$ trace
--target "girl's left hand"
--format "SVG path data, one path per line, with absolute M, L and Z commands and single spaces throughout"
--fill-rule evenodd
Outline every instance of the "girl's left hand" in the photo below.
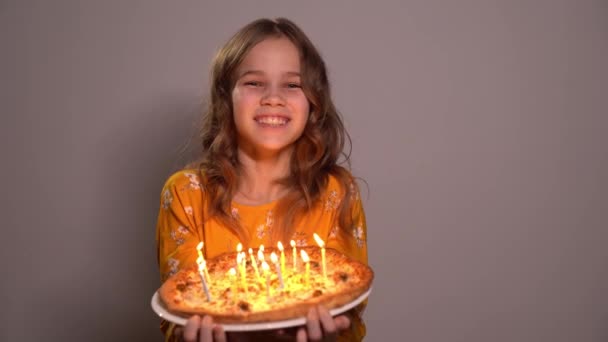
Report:
M 296 339 L 298 342 L 313 341 L 336 341 L 340 331 L 348 329 L 350 326 L 350 319 L 344 315 L 332 317 L 327 309 L 322 306 L 310 308 L 307 317 L 306 326 L 299 328 L 297 332 Z

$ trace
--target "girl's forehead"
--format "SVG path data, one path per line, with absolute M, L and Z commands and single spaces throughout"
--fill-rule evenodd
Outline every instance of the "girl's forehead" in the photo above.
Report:
M 247 52 L 237 70 L 239 77 L 245 74 L 252 73 L 273 73 L 278 72 L 290 75 L 299 75 L 300 71 L 300 54 L 296 46 L 288 38 L 267 38 L 255 45 Z

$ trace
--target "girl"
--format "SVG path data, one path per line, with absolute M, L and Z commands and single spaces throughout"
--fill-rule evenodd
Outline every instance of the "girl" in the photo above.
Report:
M 287 243 L 294 239 L 299 246 L 314 245 L 313 233 L 319 234 L 329 247 L 334 248 L 362 262 L 367 263 L 365 219 L 357 187 L 350 173 L 337 164 L 348 136 L 330 97 L 330 89 L 324 63 L 316 49 L 303 32 L 291 21 L 282 18 L 274 20 L 262 19 L 250 23 L 235 34 L 220 50 L 213 63 L 210 98 L 200 135 L 202 153 L 200 160 L 170 177 L 162 190 L 156 237 L 161 282 L 184 266 L 195 264 L 197 243 L 203 240 L 206 259 L 234 250 L 240 241 L 246 249 L 261 245 L 276 246 L 278 240 Z M 325 339 L 354 341 L 363 339 L 366 330 L 359 316 L 363 310 L 362 306 L 333 319 L 322 305 L 309 311 L 306 326 L 295 329 L 227 337 L 232 338 L 294 339 L 300 341 Z M 176 327 L 166 321 L 160 324 L 168 339 L 223 341 L 227 338 L 220 326 L 214 326 L 212 318 L 195 316 L 189 319 L 185 327 Z

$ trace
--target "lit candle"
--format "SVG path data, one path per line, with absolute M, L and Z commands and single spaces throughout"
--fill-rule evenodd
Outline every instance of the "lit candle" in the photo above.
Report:
M 280 256 L 281 273 L 285 273 L 285 261 L 284 248 L 281 242 L 279 241 L 277 244 L 279 250 L 281 255 Z
M 272 262 L 274 263 L 277 270 L 277 272 L 280 284 L 280 288 L 281 290 L 284 289 L 284 285 L 283 280 L 281 268 L 279 264 L 277 255 L 273 252 L 272 252 L 270 257 Z
M 261 262 L 265 260 L 263 252 L 263 246 L 260 246 L 260 249 L 258 251 L 258 260 Z
M 259 271 L 257 264 L 257 262 L 254 257 L 252 248 L 249 248 L 248 252 L 249 252 L 251 262 L 256 274 L 256 278 L 258 281 L 259 282 L 263 284 L 260 276 Z
M 206 281 L 210 283 L 211 282 L 209 274 L 207 268 L 205 267 L 203 272 L 204 272 L 205 277 Z M 206 262 L 202 256 L 201 254 L 197 259 L 197 264 L 205 263 L 206 265 Z
M 242 249 L 243 248 L 241 243 L 239 242 L 237 245 L 236 250 L 237 248 L 237 260 L 236 267 L 240 272 L 240 257 L 239 257 L 241 253 Z
M 264 273 L 266 277 L 266 287 L 267 301 L 270 301 L 270 291 L 269 276 L 270 278 L 269 265 L 264 261 L 262 261 L 262 268 Z
M 241 284 L 243 288 L 245 291 L 246 297 L 248 294 L 248 289 L 246 280 L 246 276 L 244 267 L 242 267 L 242 260 L 244 256 L 243 253 L 238 253 L 237 256 L 237 267 L 239 268 L 241 276 Z
M 204 245 L 205 244 L 201 241 L 200 241 L 196 248 L 198 253 L 199 258 L 200 257 L 203 257 L 202 252 L 203 251 L 201 251 Z
M 310 266 L 309 262 L 310 260 L 306 252 L 303 249 L 299 252 L 301 252 L 301 256 L 303 261 L 305 264 L 305 273 L 306 285 L 309 286 L 310 284 L 309 276 L 310 270 Z
M 233 301 L 236 301 L 237 299 L 237 293 L 236 286 L 237 288 L 236 272 L 235 268 L 230 268 L 229 272 L 230 281 L 231 285 L 231 289 Z
M 196 248 L 197 250 L 198 255 L 197 264 L 199 264 L 201 262 L 205 261 L 205 260 L 202 253 L 202 249 L 204 245 L 205 244 L 201 241 L 200 241 Z M 211 282 L 207 268 L 205 266 L 204 272 L 206 279 L 209 282 Z M 199 261 L 200 258 L 200 262 Z
M 244 272 L 246 273 L 247 269 L 246 271 L 246 261 L 247 259 L 246 252 L 242 251 L 244 252 L 241 252 L 242 255 L 241 260 L 241 267 L 242 267 Z
M 207 299 L 207 301 L 211 302 L 211 297 L 209 291 L 206 280 L 205 281 L 204 271 L 206 264 L 204 260 L 202 260 L 198 265 L 199 274 L 201 279 L 202 286 Z
M 321 248 L 322 260 L 322 266 L 324 279 L 326 282 L 327 278 L 326 267 L 325 256 L 325 252 L 324 243 L 322 239 L 315 233 L 314 232 L 313 236 L 317 243 Z
M 296 244 L 294 240 L 291 240 L 290 243 L 291 247 L 292 245 L 293 261 L 293 271 L 295 272 L 297 269 L 297 259 Z

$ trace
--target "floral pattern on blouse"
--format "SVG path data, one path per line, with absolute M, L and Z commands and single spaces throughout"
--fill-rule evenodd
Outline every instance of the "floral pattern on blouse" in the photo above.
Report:
M 338 208 L 340 203 L 340 200 L 338 199 L 338 195 L 337 191 L 333 190 L 332 189 L 328 195 L 324 205 L 324 210 L 327 211 L 332 211 Z
M 162 200 L 161 198 L 162 204 L 162 206 L 165 210 L 169 209 L 173 200 L 173 197 L 169 189 L 166 189 L 162 194 Z
M 353 234 L 356 240 L 357 246 L 360 248 L 362 248 L 364 244 L 364 235 L 363 228 L 360 226 L 358 226 L 353 229 Z
M 271 228 L 273 224 L 274 220 L 273 219 L 273 214 L 272 210 L 270 210 L 267 212 L 266 219 L 266 226 L 267 228 Z
M 304 247 L 308 246 L 308 242 L 306 234 L 304 232 L 296 231 L 293 235 L 292 239 L 295 241 L 297 247 Z
M 176 259 L 172 258 L 168 258 L 167 260 L 167 264 L 169 268 L 169 270 L 165 277 L 165 279 L 175 274 L 179 271 L 179 267 L 180 261 Z
M 329 234 L 329 237 L 330 239 L 337 238 L 338 233 L 339 229 L 339 226 L 334 226 L 331 230 Z
M 199 176 L 193 173 L 184 172 L 186 173 L 183 174 L 189 179 L 189 187 L 194 190 L 195 189 L 201 189 L 201 185 Z
M 171 231 L 170 234 L 171 238 L 175 241 L 176 245 L 182 245 L 185 241 L 185 235 L 189 234 L 189 232 L 187 228 L 181 225 L 177 227 L 177 229 Z
M 256 235 L 258 239 L 263 239 L 266 234 L 266 226 L 262 224 L 261 224 L 257 226 L 256 231 Z

